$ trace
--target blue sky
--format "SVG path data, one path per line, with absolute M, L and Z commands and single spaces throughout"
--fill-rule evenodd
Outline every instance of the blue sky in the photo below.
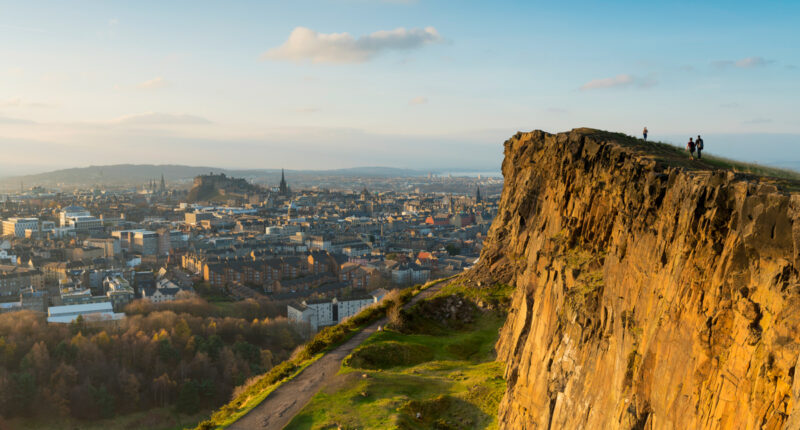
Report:
M 62 167 L 129 162 L 251 167 L 323 168 L 374 165 L 420 168 L 497 169 L 502 157 L 501 142 L 518 130 L 542 129 L 553 132 L 586 126 L 638 134 L 646 124 L 654 137 L 682 143 L 683 137 L 703 133 L 710 151 L 770 163 L 800 159 L 799 147 L 800 33 L 796 28 L 800 2 L 707 2 L 561 1 L 489 2 L 455 1 L 304 0 L 287 2 L 98 2 L 0 2 L 0 146 L 4 155 L 0 168 L 10 174 Z

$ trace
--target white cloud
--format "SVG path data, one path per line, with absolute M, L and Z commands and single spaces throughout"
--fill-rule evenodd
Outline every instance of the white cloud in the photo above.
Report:
M 350 33 L 335 33 L 325 34 L 303 27 L 296 27 L 283 45 L 268 51 L 262 55 L 263 59 L 292 61 L 297 62 L 309 61 L 313 63 L 360 63 L 369 60 L 384 51 L 416 49 L 428 44 L 443 42 L 442 38 L 434 27 L 406 29 L 402 28 L 385 31 L 378 31 L 355 39 Z
M 119 20 L 116 18 L 112 18 L 108 20 L 108 26 L 116 26 L 119 24 Z
M 134 125 L 169 125 L 176 124 L 199 125 L 212 123 L 207 119 L 199 116 L 184 114 L 175 114 L 151 112 L 137 114 L 127 115 L 115 119 L 111 122 L 115 124 Z
M 586 90 L 606 88 L 621 87 L 632 85 L 634 81 L 633 75 L 625 74 L 621 74 L 611 78 L 594 79 L 586 83 L 579 88 L 582 90 Z
M 654 77 L 638 78 L 628 74 L 621 74 L 616 76 L 608 78 L 595 79 L 583 84 L 580 88 L 580 90 L 589 90 L 613 88 L 621 88 L 634 86 L 638 88 L 649 88 L 655 86 L 657 82 Z
M 154 89 L 163 88 L 169 85 L 169 82 L 165 80 L 161 77 L 158 77 L 145 81 L 137 85 L 139 89 Z
M 425 104 L 429 101 L 428 100 L 427 98 L 423 96 L 419 96 L 414 98 L 409 101 L 409 104 L 414 105 L 418 105 Z
M 723 60 L 713 61 L 712 64 L 714 67 L 721 68 L 727 68 L 731 67 L 742 68 L 751 68 L 762 67 L 774 62 L 771 60 L 767 60 L 762 57 L 758 56 L 753 56 L 737 60 Z

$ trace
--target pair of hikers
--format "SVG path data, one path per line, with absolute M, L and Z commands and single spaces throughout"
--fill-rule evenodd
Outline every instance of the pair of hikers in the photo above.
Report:
M 695 141 L 691 136 L 687 144 L 687 150 L 689 151 L 691 159 L 694 159 L 695 151 L 697 152 L 697 158 L 700 159 L 702 158 L 702 152 L 704 148 L 704 144 L 703 140 L 699 134 Z

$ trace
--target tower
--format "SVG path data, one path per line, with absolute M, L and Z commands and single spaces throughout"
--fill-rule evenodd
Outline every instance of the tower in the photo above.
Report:
M 160 192 L 163 193 L 166 191 L 165 179 L 163 173 L 161 174 L 160 187 Z
M 281 178 L 279 186 L 279 191 L 280 195 L 285 196 L 289 195 L 289 190 L 286 182 L 285 177 L 284 169 L 282 169 L 281 176 Z
M 478 185 L 476 188 L 476 195 L 475 200 L 476 198 L 476 204 L 482 202 L 481 191 L 480 193 L 480 188 Z

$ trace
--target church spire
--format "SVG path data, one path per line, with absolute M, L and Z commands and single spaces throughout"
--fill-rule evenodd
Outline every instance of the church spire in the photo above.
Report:
M 280 194 L 281 195 L 285 196 L 289 194 L 289 190 L 285 179 L 285 174 L 284 169 L 282 169 L 281 174 L 281 178 L 279 186 L 279 190 Z

